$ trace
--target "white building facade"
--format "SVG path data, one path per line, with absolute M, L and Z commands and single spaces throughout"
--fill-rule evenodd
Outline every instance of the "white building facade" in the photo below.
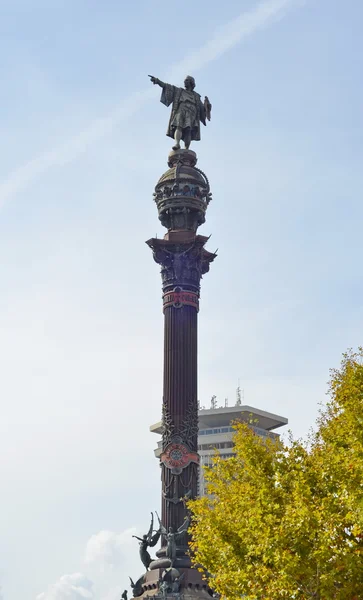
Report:
M 275 414 L 264 411 L 245 405 L 230 407 L 222 407 L 207 409 L 202 409 L 198 411 L 199 420 L 198 451 L 200 458 L 199 495 L 204 495 L 206 491 L 203 470 L 203 466 L 210 466 L 217 449 L 222 458 L 228 458 L 234 455 L 233 446 L 233 439 L 234 431 L 232 427 L 232 423 L 237 420 L 246 422 L 260 436 L 273 438 L 279 436 L 275 432 L 276 429 L 285 425 L 288 423 L 288 419 Z M 151 432 L 162 435 L 162 425 L 161 421 L 149 427 Z M 155 456 L 159 459 L 161 452 L 161 439 L 155 451 Z

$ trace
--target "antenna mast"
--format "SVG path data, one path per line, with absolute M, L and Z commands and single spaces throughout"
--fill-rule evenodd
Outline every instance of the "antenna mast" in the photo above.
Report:
M 238 386 L 236 390 L 236 406 L 241 406 L 242 404 L 242 395 L 240 385 L 240 381 L 238 378 Z

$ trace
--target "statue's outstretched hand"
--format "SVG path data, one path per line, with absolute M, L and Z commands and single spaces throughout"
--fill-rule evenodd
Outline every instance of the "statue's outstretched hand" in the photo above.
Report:
M 151 81 L 154 85 L 158 83 L 158 78 L 155 77 L 151 75 L 147 75 L 149 76 Z

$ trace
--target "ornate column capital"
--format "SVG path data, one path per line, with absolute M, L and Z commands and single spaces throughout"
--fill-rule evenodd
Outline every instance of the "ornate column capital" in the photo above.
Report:
M 168 306 L 173 306 L 179 308 L 185 305 L 194 306 L 198 311 L 199 305 L 200 281 L 203 275 L 209 271 L 209 265 L 214 259 L 216 255 L 206 250 L 204 246 L 208 238 L 204 236 L 195 236 L 193 240 L 183 242 L 164 239 L 158 239 L 154 238 L 146 242 L 153 251 L 153 257 L 156 262 L 161 265 L 161 272 L 163 288 L 164 309 Z

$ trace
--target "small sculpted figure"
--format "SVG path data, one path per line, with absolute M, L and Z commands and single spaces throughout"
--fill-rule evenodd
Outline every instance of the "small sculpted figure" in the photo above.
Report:
M 175 593 L 179 593 L 180 591 L 182 581 L 184 577 L 184 573 L 176 577 L 172 583 L 172 592 Z
M 133 598 L 141 596 L 143 592 L 142 585 L 144 580 L 144 576 L 141 576 L 135 583 L 129 575 L 130 583 L 133 593 Z
M 170 591 L 170 587 L 167 581 L 162 581 L 159 585 L 159 589 L 161 593 L 163 598 L 166 599 L 169 591 Z
M 200 130 L 200 123 L 206 124 L 206 119 L 210 121 L 211 117 L 211 110 L 212 106 L 207 96 L 205 97 L 204 104 L 201 100 L 201 96 L 194 91 L 195 85 L 195 79 L 190 76 L 185 77 L 184 88 L 179 87 L 163 82 L 156 77 L 149 75 L 152 83 L 159 85 L 162 89 L 161 102 L 168 107 L 172 104 L 172 109 L 168 128 L 167 135 L 175 140 L 174 150 L 180 150 L 180 141 L 183 140 L 187 150 L 192 140 L 198 141 L 201 139 Z

